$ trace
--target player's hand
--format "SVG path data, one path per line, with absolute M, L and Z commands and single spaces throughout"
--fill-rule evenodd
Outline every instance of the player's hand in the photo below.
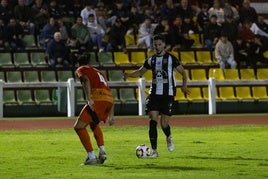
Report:
M 182 89 L 182 91 L 185 95 L 189 95 L 190 94 L 190 90 L 186 87 L 188 86 L 182 86 L 181 91 Z
M 93 108 L 94 104 L 94 101 L 90 99 L 90 100 L 87 101 L 88 106 L 92 109 L 91 110 L 95 111 L 94 110 L 94 106 Z
M 109 126 L 112 126 L 115 122 L 115 121 L 114 117 L 108 117 L 108 122 Z

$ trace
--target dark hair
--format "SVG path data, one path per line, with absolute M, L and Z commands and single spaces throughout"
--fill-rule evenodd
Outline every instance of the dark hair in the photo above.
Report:
M 153 40 L 155 41 L 156 40 L 160 40 L 164 42 L 165 42 L 165 37 L 164 36 L 160 34 L 157 34 L 153 36 Z
M 82 55 L 78 57 L 78 61 L 79 65 L 85 65 L 89 64 L 90 60 L 90 54 L 86 55 L 82 54 L 84 55 Z

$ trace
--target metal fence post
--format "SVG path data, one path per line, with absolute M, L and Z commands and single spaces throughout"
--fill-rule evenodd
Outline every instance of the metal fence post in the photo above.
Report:
M 209 78 L 208 85 L 209 100 L 208 104 L 209 106 L 208 105 L 209 109 L 209 115 L 216 114 L 216 82 L 215 78 Z
M 145 78 L 139 78 L 138 84 L 139 98 L 139 115 L 142 116 L 140 115 L 145 115 L 145 99 L 146 101 L 145 92 L 145 87 L 146 85 Z
M 69 78 L 67 82 L 67 116 L 70 117 L 74 117 L 75 115 L 75 82 L 73 78 Z

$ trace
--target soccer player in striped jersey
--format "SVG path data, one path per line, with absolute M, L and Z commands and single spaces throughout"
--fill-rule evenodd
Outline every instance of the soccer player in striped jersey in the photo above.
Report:
M 76 121 L 74 128 L 82 143 L 88 155 L 84 163 L 86 165 L 102 164 L 106 159 L 106 155 L 104 147 L 104 143 L 103 134 L 101 129 L 99 125 L 99 122 L 108 120 L 108 122 L 111 126 L 114 122 L 114 107 L 113 96 L 111 91 L 107 83 L 106 77 L 98 70 L 89 65 L 89 56 L 83 55 L 78 58 L 79 66 L 76 71 L 76 76 L 80 79 L 87 101 L 87 102 L 81 111 Z M 90 137 L 86 128 L 89 124 L 91 130 L 94 134 L 95 139 L 99 148 L 99 157 L 97 158 L 94 152 L 91 142 Z
M 171 135 L 171 131 L 169 123 L 170 117 L 172 116 L 172 112 L 174 97 L 176 94 L 176 88 L 174 71 L 179 72 L 182 76 L 182 85 L 181 89 L 185 95 L 189 94 L 189 91 L 187 87 L 187 76 L 182 65 L 180 63 L 178 59 L 174 56 L 165 51 L 165 39 L 162 35 L 158 34 L 153 37 L 153 43 L 156 53 L 156 54 L 151 57 L 149 57 L 139 69 L 131 73 L 125 73 L 123 78 L 133 77 L 133 78 L 141 76 L 148 70 L 152 70 L 152 82 L 151 87 L 150 94 L 147 98 L 146 105 L 146 111 L 149 115 L 149 136 L 152 149 L 151 157 L 158 157 L 157 146 L 157 139 L 158 135 L 157 128 L 158 118 L 160 114 L 160 121 L 161 127 L 163 131 L 166 136 L 167 147 L 169 151 L 174 151 L 174 144 Z

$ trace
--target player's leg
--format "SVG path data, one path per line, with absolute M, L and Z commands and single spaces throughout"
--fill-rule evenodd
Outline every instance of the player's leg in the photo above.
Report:
M 96 117 L 98 118 L 98 122 L 97 121 L 96 119 L 94 120 L 90 123 L 90 127 L 94 134 L 95 139 L 99 148 L 99 158 L 104 162 L 107 158 L 106 151 L 105 153 L 104 140 L 103 133 L 98 123 L 102 121 L 105 122 L 113 106 L 113 104 L 109 102 L 97 101 L 95 101 L 94 108 L 94 109 L 96 113 Z
M 83 109 L 81 111 L 74 126 L 74 130 L 75 130 L 77 134 L 80 139 L 81 142 L 85 149 L 88 154 L 88 155 L 85 162 L 83 163 L 88 164 L 94 164 L 98 163 L 96 156 L 93 150 L 92 144 L 90 138 L 90 137 L 86 128 L 91 121 L 91 118 L 86 109 L 87 105 L 85 105 Z
M 167 147 L 169 151 L 173 151 L 174 149 L 174 144 L 171 135 L 171 129 L 169 123 L 172 113 L 173 106 L 174 100 L 171 96 L 170 98 L 166 98 L 166 99 L 162 101 L 161 113 L 162 113 L 160 120 L 162 130 L 166 136 Z

